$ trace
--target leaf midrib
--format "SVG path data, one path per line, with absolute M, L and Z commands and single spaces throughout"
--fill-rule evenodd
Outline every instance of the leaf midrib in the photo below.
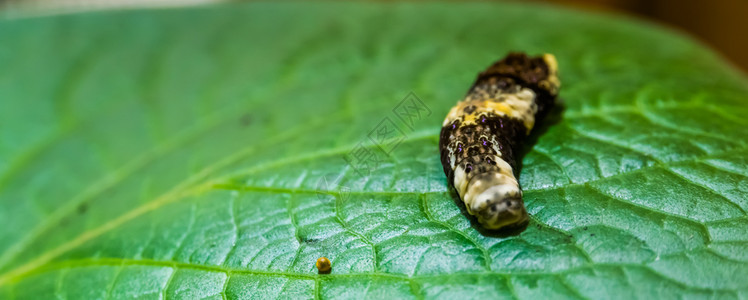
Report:
M 227 282 L 231 275 L 247 275 L 280 276 L 305 280 L 312 280 L 330 278 L 367 278 L 376 277 L 412 281 L 423 279 L 430 279 L 451 278 L 463 276 L 500 276 L 507 279 L 518 276 L 557 276 L 600 267 L 623 268 L 640 268 L 656 274 L 669 282 L 680 285 L 685 288 L 698 291 L 735 291 L 729 288 L 701 288 L 686 285 L 651 268 L 648 264 L 657 261 L 653 260 L 645 263 L 600 263 L 590 262 L 586 264 L 555 271 L 522 271 L 510 270 L 503 272 L 496 271 L 466 272 L 442 274 L 433 274 L 409 275 L 379 272 L 372 272 L 341 274 L 314 274 L 310 270 L 310 274 L 279 271 L 271 271 L 240 269 L 223 266 L 217 266 L 193 264 L 170 261 L 166 261 L 142 259 L 103 258 L 89 259 L 71 260 L 50 264 L 13 279 L 13 283 L 36 274 L 57 270 L 63 270 L 81 267 L 114 266 L 112 267 L 139 266 L 166 267 L 176 269 L 190 269 L 203 271 L 224 273 L 228 275 Z M 677 256 L 696 250 L 701 250 L 733 262 L 742 262 L 727 258 L 706 247 L 675 252 L 660 256 L 660 259 Z

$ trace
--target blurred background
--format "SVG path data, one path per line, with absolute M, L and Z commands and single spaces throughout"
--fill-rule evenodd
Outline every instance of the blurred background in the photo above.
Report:
M 689 33 L 717 51 L 741 69 L 745 75 L 748 69 L 748 0 L 714 0 L 704 1 L 682 0 L 545 0 L 533 2 L 542 2 L 551 3 L 591 10 L 614 11 L 657 22 Z
M 748 0 L 715 0 L 705 1 L 683 0 L 531 0 L 532 2 L 547 3 L 585 10 L 602 11 L 626 14 L 637 18 L 650 20 L 689 33 L 717 51 L 739 68 L 744 74 L 748 73 L 748 26 Z M 164 7 L 197 5 L 218 2 L 237 2 L 237 0 L 0 0 L 0 11 L 17 15 L 41 15 L 105 9 L 149 7 Z

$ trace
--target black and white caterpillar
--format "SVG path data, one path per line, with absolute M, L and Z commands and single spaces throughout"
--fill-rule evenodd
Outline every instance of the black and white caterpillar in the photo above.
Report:
M 517 167 L 519 163 L 517 155 L 524 140 L 535 124 L 554 104 L 560 85 L 557 75 L 557 61 L 551 53 L 529 58 L 525 53 L 510 53 L 507 57 L 495 63 L 479 74 L 466 96 L 451 109 L 443 123 L 439 144 L 442 164 L 446 175 L 464 203 L 468 212 L 472 215 L 487 229 L 496 229 L 520 225 L 526 222 L 528 218 L 518 181 Z

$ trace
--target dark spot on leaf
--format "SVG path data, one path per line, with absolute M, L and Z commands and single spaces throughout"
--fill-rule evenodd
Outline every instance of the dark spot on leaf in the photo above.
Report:
M 77 211 L 79 214 L 83 214 L 87 212 L 88 206 L 86 203 L 82 203 L 77 207 Z
M 240 124 L 242 127 L 246 127 L 250 125 L 252 122 L 252 116 L 248 113 L 244 114 L 243 114 L 240 119 Z

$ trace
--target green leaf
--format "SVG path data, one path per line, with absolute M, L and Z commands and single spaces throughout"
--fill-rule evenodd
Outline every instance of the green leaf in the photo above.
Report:
M 492 3 L 252 3 L 163 10 L 107 12 L 0 20 L 0 259 L 0 298 L 256 298 L 279 297 L 318 298 L 609 298 L 748 297 L 748 107 L 748 82 L 714 54 L 690 39 L 651 24 L 609 15 L 592 15 L 550 7 Z M 443 116 L 467 90 L 477 72 L 510 50 L 554 53 L 559 60 L 565 109 L 536 130 L 534 145 L 524 159 L 520 178 L 532 223 L 515 237 L 481 233 L 450 195 L 438 157 L 438 135 Z M 375 166 L 364 169 L 343 159 L 358 151 L 380 153 L 368 136 L 376 137 L 378 124 L 391 121 L 401 129 L 402 141 Z M 398 104 L 411 92 L 427 106 L 409 127 L 397 116 Z M 332 261 L 332 274 L 318 276 L 314 261 L 323 255 Z

